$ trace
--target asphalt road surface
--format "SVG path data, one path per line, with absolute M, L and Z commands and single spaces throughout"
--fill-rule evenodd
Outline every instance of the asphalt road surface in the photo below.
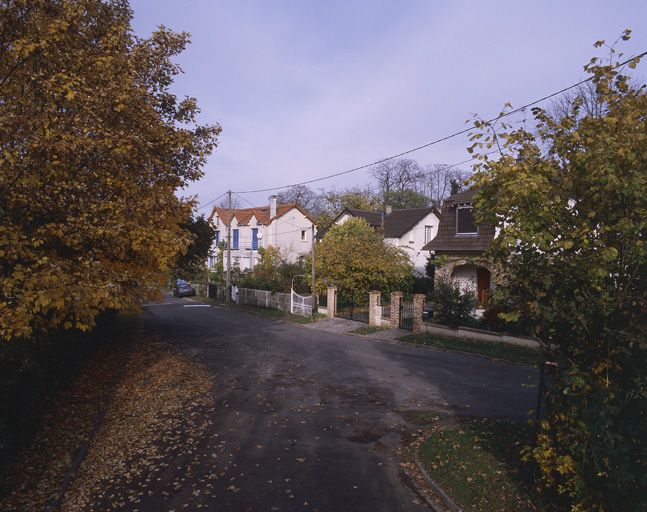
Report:
M 230 453 L 222 478 L 216 482 L 217 509 L 212 501 L 209 510 L 256 511 L 304 510 L 338 512 L 428 510 L 413 484 L 404 477 L 397 450 L 420 428 L 406 421 L 412 411 L 443 411 L 459 415 L 526 418 L 536 399 L 536 372 L 531 368 L 468 355 L 433 350 L 392 342 L 374 341 L 356 336 L 330 333 L 298 325 L 264 319 L 254 315 L 217 306 L 201 307 L 186 299 L 167 298 L 164 304 L 148 306 L 142 318 L 143 331 L 161 336 L 182 353 L 201 362 L 214 377 L 216 406 L 212 426 Z M 172 497 L 168 509 L 175 508 Z

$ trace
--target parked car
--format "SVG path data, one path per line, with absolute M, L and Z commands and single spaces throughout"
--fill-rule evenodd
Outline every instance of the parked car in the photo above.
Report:
M 178 279 L 173 287 L 172 293 L 176 297 L 180 297 L 195 296 L 196 292 L 194 288 L 187 282 L 181 279 Z

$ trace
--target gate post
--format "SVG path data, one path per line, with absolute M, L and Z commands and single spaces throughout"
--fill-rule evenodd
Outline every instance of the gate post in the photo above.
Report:
M 426 298 L 426 294 L 413 294 L 413 308 L 412 329 L 412 333 L 421 332 L 422 328 L 422 320 L 424 304 Z
M 391 302 L 390 327 L 393 329 L 398 329 L 400 326 L 400 309 L 401 301 L 403 296 L 403 292 L 391 292 Z
M 379 300 L 381 295 L 381 291 L 369 291 L 369 325 L 374 326 L 381 326 L 381 316 L 378 312 L 379 304 Z
M 334 286 L 327 286 L 327 318 L 334 318 L 336 310 L 337 294 L 337 288 Z

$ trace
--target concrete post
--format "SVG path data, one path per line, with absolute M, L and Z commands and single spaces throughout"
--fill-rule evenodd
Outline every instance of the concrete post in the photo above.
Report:
M 390 320 L 390 327 L 393 329 L 398 329 L 400 325 L 400 304 L 403 296 L 403 292 L 391 292 L 391 302 L 390 309 L 391 307 Z
M 374 291 L 369 292 L 369 325 L 374 326 L 381 326 L 381 308 L 379 304 L 379 300 L 381 295 L 381 291 Z
M 336 310 L 337 294 L 337 288 L 334 286 L 327 286 L 327 318 L 334 318 Z
M 422 320 L 424 304 L 426 298 L 426 294 L 413 294 L 413 315 L 412 330 L 414 333 L 421 332 L 422 328 Z

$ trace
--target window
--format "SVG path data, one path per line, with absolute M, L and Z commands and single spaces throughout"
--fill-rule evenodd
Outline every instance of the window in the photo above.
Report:
M 427 243 L 431 241 L 432 239 L 432 232 L 433 226 L 427 225 L 425 227 L 425 243 Z
M 233 229 L 232 232 L 233 236 L 232 249 L 237 250 L 239 247 L 239 230 L 237 229 Z
M 301 241 L 307 241 L 307 231 L 305 230 L 301 230 Z
M 258 228 L 252 228 L 252 250 L 258 250 Z
M 472 214 L 472 206 L 459 206 L 456 210 L 456 234 L 478 234 L 478 229 L 474 222 Z
M 216 230 L 215 235 L 215 245 L 218 246 L 220 242 L 220 231 L 218 230 Z

